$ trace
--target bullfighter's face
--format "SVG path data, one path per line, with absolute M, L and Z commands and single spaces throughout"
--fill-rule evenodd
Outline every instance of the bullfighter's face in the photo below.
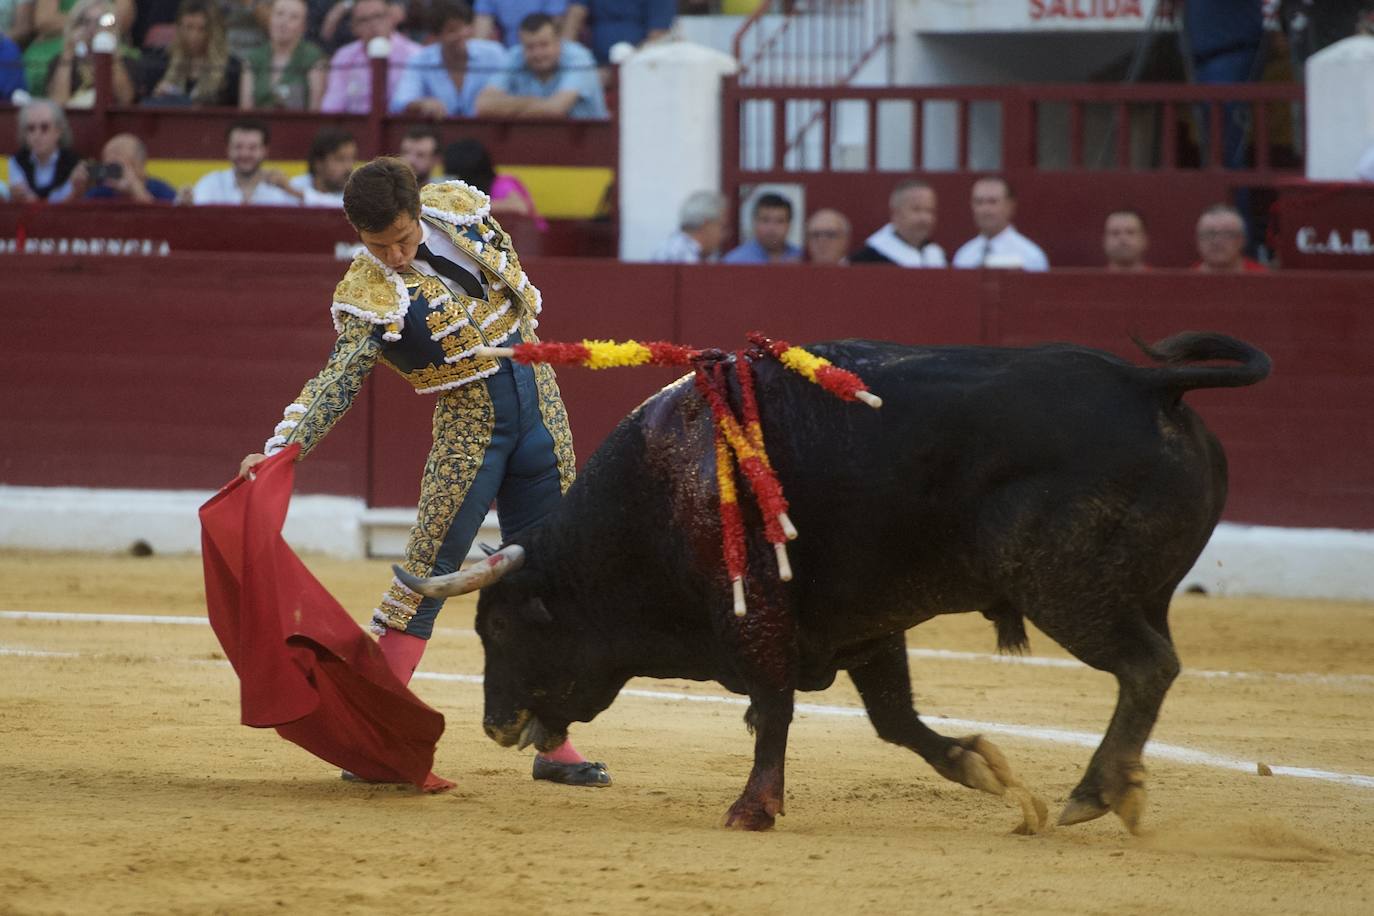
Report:
M 553 750 L 564 741 L 571 721 L 589 721 L 612 702 L 620 685 L 605 684 L 593 671 L 583 648 L 587 642 L 550 611 L 529 585 L 529 577 L 515 574 L 482 590 L 475 624 L 485 651 L 484 689 L 485 705 L 483 725 L 487 736 L 503 746 L 534 744 L 539 750 Z

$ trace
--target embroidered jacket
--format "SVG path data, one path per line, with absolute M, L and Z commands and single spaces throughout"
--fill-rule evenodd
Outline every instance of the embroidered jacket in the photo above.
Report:
M 423 394 L 459 387 L 496 373 L 499 361 L 474 356 L 479 345 L 499 345 L 518 332 L 523 340 L 533 341 L 542 296 L 525 275 L 510 239 L 491 216 L 488 196 L 458 180 L 428 185 L 421 189 L 422 218 L 480 265 L 487 281 L 488 299 L 481 299 L 447 287 L 440 279 L 412 270 L 394 271 L 364 249 L 360 252 L 335 290 L 331 313 L 339 336 L 327 365 L 286 409 L 264 450 L 269 456 L 291 442 L 299 442 L 304 456 L 347 410 L 377 359 L 382 359 Z

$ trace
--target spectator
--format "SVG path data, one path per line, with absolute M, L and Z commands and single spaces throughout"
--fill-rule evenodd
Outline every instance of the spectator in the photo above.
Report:
M 793 213 L 791 201 L 779 194 L 769 192 L 759 196 L 754 205 L 752 216 L 753 238 L 727 253 L 722 259 L 723 264 L 758 264 L 798 262 L 802 255 L 801 250 L 787 241 Z
M 1193 81 L 1200 84 L 1225 84 L 1249 82 L 1259 76 L 1259 53 L 1264 34 L 1262 4 L 1256 0 L 1188 0 L 1183 7 L 1184 27 L 1192 57 Z M 1244 165 L 1246 124 L 1249 106 L 1238 103 L 1223 105 L 1222 163 L 1230 169 Z M 1199 136 L 1205 163 L 1208 159 L 1206 148 L 1210 134 L 1205 106 L 1198 106 Z
M 434 127 L 421 125 L 410 128 L 401 140 L 399 157 L 409 165 L 414 173 L 420 186 L 430 182 L 435 168 L 439 164 L 440 134 Z
M 669 236 L 649 259 L 655 263 L 703 263 L 717 260 L 725 234 L 725 222 L 727 214 L 727 200 L 721 193 L 702 189 L 688 196 L 679 211 L 679 229 Z
M 86 195 L 87 199 L 116 200 L 133 203 L 174 202 L 177 196 L 174 188 L 165 182 L 147 175 L 147 150 L 142 141 L 132 134 L 122 133 L 110 138 L 103 147 L 99 166 L 89 175 L 93 186 Z
M 371 107 L 371 70 L 366 48 L 371 39 L 382 37 L 389 39 L 390 44 L 387 98 L 394 95 L 407 62 L 421 47 L 396 31 L 396 22 L 385 0 L 356 0 L 352 8 L 350 24 L 357 39 L 339 49 L 331 59 L 329 76 L 320 110 L 329 113 L 367 113 Z
M 227 132 L 227 155 L 232 168 L 208 173 L 201 178 L 190 191 L 191 202 L 198 205 L 213 204 L 244 205 L 298 205 L 298 195 L 279 171 L 264 168 L 270 141 L 270 132 L 266 123 L 256 119 L 241 119 L 232 123 Z
M 566 31 L 564 27 L 569 0 L 475 0 L 475 34 L 479 39 L 500 40 L 508 49 L 518 45 L 518 34 L 520 23 L 527 17 L 534 14 L 544 14 L 554 21 L 555 26 L 563 37 L 575 40 L 577 36 Z
M 174 36 L 168 53 L 145 53 L 143 71 L 146 85 L 151 85 L 151 91 L 146 93 L 145 104 L 180 105 L 237 106 L 241 81 L 241 66 L 239 60 L 230 56 L 223 21 L 214 0 L 182 0 L 177 11 Z
M 78 0 L 34 0 L 32 14 L 33 38 L 23 54 L 26 85 L 35 92 L 46 85 L 52 61 L 62 52 L 70 12 L 78 5 Z M 115 12 L 119 26 L 126 27 L 132 22 L 134 11 L 134 0 L 115 0 Z
M 962 246 L 954 255 L 953 266 L 957 268 L 1007 268 L 1031 271 L 1044 271 L 1049 269 L 1048 259 L 1042 250 L 1032 241 L 1016 231 L 1012 224 L 1016 209 L 1016 201 L 1013 189 L 1003 177 L 994 176 L 980 179 L 974 183 L 971 200 L 974 222 L 980 234 Z
M 351 27 L 350 16 L 355 0 L 344 0 L 335 4 L 319 19 L 318 7 L 328 0 L 309 0 L 312 11 L 310 18 L 311 34 L 317 36 L 322 44 L 333 51 L 356 39 Z M 408 18 L 407 4 L 396 0 L 388 0 L 388 14 L 392 21 L 394 29 L 399 29 Z M 416 14 L 422 16 L 423 7 L 428 5 L 429 0 L 413 0 L 412 6 L 420 7 Z
M 289 180 L 288 186 L 301 194 L 301 203 L 306 206 L 343 208 L 343 188 L 357 163 L 357 144 L 351 134 L 338 128 L 326 127 L 316 133 L 308 153 L 308 173 Z
M 264 44 L 268 39 L 270 12 L 271 4 L 262 0 L 219 0 L 223 4 L 226 33 L 230 53 L 235 56 L 241 58 L 254 49 Z
M 47 99 L 35 99 L 23 107 L 18 114 L 18 150 L 7 162 L 11 196 L 15 202 L 26 203 L 41 200 L 56 204 L 84 193 L 87 180 L 80 158 L 71 148 L 71 134 L 62 108 Z
M 637 48 L 647 43 L 659 40 L 668 35 L 677 11 L 677 0 L 575 0 L 569 4 L 563 32 L 568 39 L 575 39 L 580 33 L 585 22 L 590 22 L 591 48 L 597 62 L 602 66 L 609 66 L 609 51 L 616 43 L 625 42 Z
M 1265 272 L 1265 267 L 1243 255 L 1246 238 L 1245 223 L 1241 214 L 1234 206 L 1218 203 L 1204 210 L 1197 223 L 1197 243 L 1200 260 L 1194 265 L 1194 269 L 1203 272 Z
M 304 0 L 274 0 L 270 8 L 267 42 L 252 49 L 243 55 L 244 66 L 239 89 L 240 107 L 246 110 L 261 109 L 318 110 L 324 95 L 326 76 L 326 57 L 318 46 L 304 38 L 307 8 Z
M 477 114 L 488 117 L 568 117 L 576 119 L 608 117 L 600 80 L 591 52 L 576 42 L 560 38 L 552 19 L 544 14 L 532 14 L 521 21 L 519 32 L 520 46 L 508 50 L 506 70 L 483 90 L 477 100 Z
M 464 0 L 435 0 L 431 7 L 431 28 L 437 40 L 419 51 L 408 63 L 395 93 L 391 98 L 390 111 L 438 119 L 448 116 L 474 116 L 477 97 L 486 85 L 500 75 L 505 63 L 506 52 L 498 43 L 473 38 L 473 12 Z
M 180 6 L 179 0 L 139 0 L 135 3 L 136 9 L 129 33 L 131 45 L 140 49 L 161 48 L 170 44 L 173 39 Z M 216 1 L 216 13 L 219 5 Z
M 1143 216 L 1137 211 L 1130 209 L 1115 210 L 1107 216 L 1104 227 L 1103 246 L 1107 269 L 1115 271 L 1140 271 L 1149 269 L 1144 259 L 1148 246 L 1148 236 Z
M 541 232 L 546 231 L 549 225 L 539 214 L 532 198 L 525 186 L 514 176 L 496 174 L 489 153 L 479 141 L 468 138 L 449 144 L 444 151 L 444 168 L 448 177 L 460 180 L 489 194 L 492 213 L 498 216 L 509 215 L 529 217 Z
M 835 265 L 849 264 L 847 253 L 849 249 L 851 234 L 851 225 L 847 217 L 838 211 L 830 208 L 823 208 L 813 213 L 807 220 L 805 226 L 805 236 L 807 261 L 814 264 Z
M 22 53 L 18 45 L 9 35 L 0 32 L 0 102 L 8 102 L 13 94 L 18 90 L 25 89 L 24 70 L 22 63 Z
M 948 266 L 944 250 L 937 244 L 930 240 L 936 225 L 937 211 L 937 194 L 928 183 L 919 179 L 910 179 L 901 182 L 894 188 L 889 197 L 890 222 L 870 235 L 863 246 L 849 257 L 849 262 L 856 264 L 891 264 L 911 268 L 942 268 Z
M 33 32 L 34 22 L 34 7 L 33 0 L 0 0 L 0 34 L 8 37 L 16 47 L 22 47 L 29 39 Z M 5 75 L 0 75 L 2 81 Z
M 70 12 L 60 54 L 50 64 L 46 82 L 46 97 L 68 108 L 91 108 L 95 101 L 95 73 L 91 45 L 97 33 L 102 31 L 101 18 L 115 11 L 114 5 L 108 0 L 80 0 Z M 120 42 L 115 55 L 115 64 L 112 68 L 112 88 L 114 100 L 118 105 L 131 105 L 136 97 L 134 78 L 128 62 L 137 57 L 137 52 Z

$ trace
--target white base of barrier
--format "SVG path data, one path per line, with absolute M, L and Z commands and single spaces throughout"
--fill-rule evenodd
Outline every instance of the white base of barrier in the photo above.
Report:
M 116 552 L 148 548 L 157 553 L 196 553 L 201 548 L 197 508 L 214 494 L 208 491 L 164 491 L 0 486 L 0 548 Z M 1200 589 L 1212 594 L 1374 601 L 1374 531 L 1281 528 L 1222 523 L 1180 589 Z M 283 534 L 295 549 L 347 558 L 400 556 L 415 518 L 414 509 L 368 509 L 360 498 L 299 495 L 293 499 Z M 489 512 L 470 555 L 480 556 L 477 543 L 500 544 L 495 514 Z

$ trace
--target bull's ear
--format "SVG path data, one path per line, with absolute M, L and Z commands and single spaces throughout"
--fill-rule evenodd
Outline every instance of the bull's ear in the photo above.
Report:
M 519 607 L 518 613 L 521 619 L 534 624 L 548 624 L 553 622 L 552 616 L 539 596 L 532 596 L 522 603 Z

